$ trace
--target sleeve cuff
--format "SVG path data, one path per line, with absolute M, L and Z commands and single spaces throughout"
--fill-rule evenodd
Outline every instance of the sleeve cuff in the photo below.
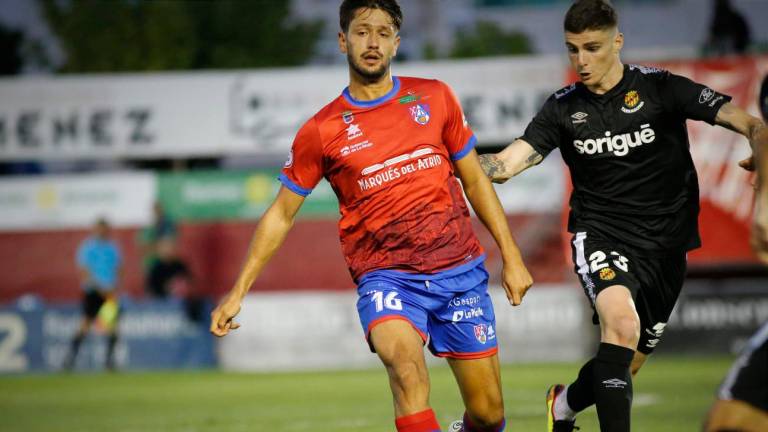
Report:
M 278 176 L 278 180 L 287 188 L 293 192 L 301 196 L 305 197 L 309 195 L 312 191 L 312 189 L 306 189 L 299 186 L 292 181 L 283 173 Z
M 460 151 L 451 155 L 451 161 L 457 161 L 461 159 L 471 152 L 472 149 L 476 147 L 477 141 L 476 136 L 473 134 L 468 141 Z

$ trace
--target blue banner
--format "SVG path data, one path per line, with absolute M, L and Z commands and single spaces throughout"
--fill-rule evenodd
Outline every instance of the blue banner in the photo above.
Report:
M 115 350 L 115 362 L 118 370 L 212 367 L 216 365 L 213 337 L 208 331 L 207 317 L 210 311 L 210 303 L 188 303 L 180 300 L 136 302 L 129 299 L 121 299 L 118 326 L 119 337 Z M 73 339 L 80 325 L 82 317 L 80 305 L 47 305 L 32 297 L 26 297 L 10 305 L 0 306 L 0 373 L 60 371 L 70 351 Z M 107 334 L 95 324 L 81 346 L 73 370 L 100 370 L 104 368 L 107 348 Z

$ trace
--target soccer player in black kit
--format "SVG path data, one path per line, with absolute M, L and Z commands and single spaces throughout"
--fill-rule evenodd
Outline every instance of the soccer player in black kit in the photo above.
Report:
M 658 344 L 682 286 L 686 269 L 686 252 L 700 246 L 697 223 L 699 208 L 698 180 L 689 149 L 686 119 L 700 120 L 723 126 L 748 137 L 753 149 L 768 145 L 768 131 L 760 120 L 729 103 L 731 97 L 661 69 L 622 64 L 620 56 L 624 36 L 618 30 L 618 15 L 607 0 L 578 0 L 571 6 L 564 19 L 565 41 L 569 59 L 581 81 L 555 92 L 528 126 L 523 136 L 498 153 L 480 156 L 483 167 L 492 180 L 500 184 L 542 160 L 557 147 L 570 170 L 573 185 L 568 230 L 574 234 L 572 244 L 575 271 L 595 311 L 595 321 L 600 323 L 601 342 L 596 354 L 581 369 L 576 380 L 568 386 L 554 384 L 547 393 L 548 431 L 573 431 L 576 414 L 595 403 L 602 432 L 629 431 L 633 376 Z M 740 163 L 746 168 L 751 159 Z
M 743 351 L 727 374 L 717 392 L 717 400 L 709 411 L 704 428 L 704 432 L 757 432 L 768 431 L 768 321 L 766 321 L 747 343 Z M 768 264 L 768 148 L 764 147 L 755 152 L 755 163 L 758 175 L 756 185 L 755 217 L 752 232 L 752 245 L 758 257 L 763 263 Z M 764 121 L 768 121 L 768 75 L 764 78 L 758 101 Z

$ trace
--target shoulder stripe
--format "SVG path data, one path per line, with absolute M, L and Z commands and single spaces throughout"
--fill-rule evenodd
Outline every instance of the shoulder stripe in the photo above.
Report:
M 557 91 L 552 95 L 557 99 L 559 99 L 565 96 L 574 91 L 577 87 L 576 83 L 574 83 Z
M 642 73 L 647 75 L 648 74 L 664 73 L 666 70 L 660 68 L 640 65 L 630 64 L 628 66 L 630 70 L 637 70 Z

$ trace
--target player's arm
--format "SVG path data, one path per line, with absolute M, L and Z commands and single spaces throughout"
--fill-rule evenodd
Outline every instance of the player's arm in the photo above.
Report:
M 738 133 L 748 138 L 754 154 L 756 154 L 758 149 L 768 146 L 768 129 L 762 120 L 749 114 L 732 103 L 728 102 L 721 107 L 718 111 L 715 119 L 715 123 Z
M 233 322 L 233 318 L 239 313 L 242 300 L 266 264 L 283 242 L 287 234 L 293 225 L 295 217 L 305 198 L 291 191 L 283 186 L 272 204 L 259 221 L 249 248 L 245 262 L 235 284 L 212 313 L 210 331 L 217 336 L 224 336 L 231 330 L 238 328 L 239 324 Z
M 751 170 L 757 170 L 755 213 L 752 232 L 751 243 L 758 257 L 764 262 L 768 264 L 768 127 L 759 119 L 747 113 L 731 103 L 726 103 L 718 111 L 715 122 L 720 125 L 743 135 L 749 139 L 753 154 L 750 158 L 740 162 L 741 167 Z
M 484 154 L 479 156 L 481 166 L 487 177 L 492 181 L 496 183 L 502 183 L 531 167 L 538 164 L 543 160 L 543 156 L 536 151 L 529 143 L 522 139 L 517 139 L 500 152 L 496 154 Z
M 473 149 L 465 156 L 455 162 L 456 171 L 469 201 L 481 221 L 491 233 L 500 249 L 504 265 L 503 278 L 503 285 L 507 293 L 507 297 L 513 305 L 519 305 L 524 295 L 533 282 L 532 278 L 523 261 L 520 251 L 513 238 L 500 202 L 492 186 L 480 164 L 476 151 Z

